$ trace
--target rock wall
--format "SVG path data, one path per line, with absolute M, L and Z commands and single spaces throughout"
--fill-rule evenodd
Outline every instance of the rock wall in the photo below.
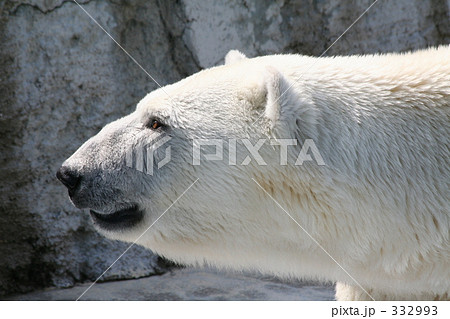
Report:
M 139 99 L 158 86 L 71 0 L 7 0 L 0 2 L 0 250 L 0 295 L 23 292 L 46 286 L 68 287 L 77 282 L 95 280 L 121 253 L 128 245 L 101 237 L 92 228 L 88 215 L 72 206 L 64 189 L 54 177 L 58 166 L 88 138 L 96 133 L 107 123 L 132 111 Z M 78 2 L 162 85 L 174 82 L 203 68 L 221 63 L 225 54 L 231 49 L 238 49 L 251 56 L 275 53 L 299 53 L 319 56 L 373 1 L 302 0 L 294 1 L 146 1 L 85 1 Z M 379 0 L 325 55 L 356 54 L 407 50 L 450 43 L 450 0 Z M 158 257 L 140 247 L 134 247 L 104 276 L 104 280 L 145 276 L 165 271 Z

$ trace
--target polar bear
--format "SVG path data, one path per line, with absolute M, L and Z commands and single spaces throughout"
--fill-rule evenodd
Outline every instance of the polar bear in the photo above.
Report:
M 68 189 L 71 200 L 78 208 L 89 208 L 95 227 L 107 237 L 140 244 L 172 260 L 189 265 L 210 265 L 241 270 L 249 269 L 288 278 L 305 278 L 337 282 L 337 300 L 423 300 L 448 299 L 450 291 L 450 191 L 450 46 L 442 46 L 410 53 L 316 58 L 298 55 L 277 55 L 248 58 L 240 52 L 232 51 L 225 57 L 226 64 L 204 70 L 178 82 L 153 91 L 140 101 L 133 113 L 107 125 L 64 162 L 57 175 Z

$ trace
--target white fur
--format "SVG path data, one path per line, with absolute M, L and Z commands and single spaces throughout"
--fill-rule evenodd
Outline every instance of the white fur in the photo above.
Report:
M 232 50 L 230 51 L 229 51 L 225 58 L 225 65 L 228 65 L 236 63 L 243 60 L 247 59 L 245 55 L 239 51 L 237 50 Z
M 196 179 L 200 179 L 142 238 L 139 243 L 167 257 L 186 264 L 207 264 L 236 269 L 253 269 L 286 277 L 309 278 L 337 282 L 337 299 L 367 299 L 368 295 L 319 248 L 253 180 L 257 181 L 299 223 L 376 299 L 447 299 L 450 292 L 450 201 L 449 197 L 450 159 L 450 46 L 411 53 L 321 58 L 292 55 L 277 55 L 246 59 L 236 52 L 228 55 L 226 65 L 205 70 L 179 82 L 151 93 L 141 101 L 134 113 L 109 125 L 68 160 L 64 165 L 77 169 L 88 178 L 92 178 L 94 169 L 102 177 L 97 185 L 102 191 L 92 189 L 85 206 L 109 212 L 122 207 L 128 202 L 135 202 L 145 209 L 145 222 L 134 228 L 115 232 L 101 231 L 110 237 L 132 242 Z M 254 160 L 247 166 L 231 166 L 219 161 L 205 161 L 199 166 L 193 166 L 188 154 L 192 152 L 192 138 L 258 138 L 296 138 L 300 144 L 293 148 L 288 166 L 278 166 L 279 151 L 268 143 L 260 150 L 268 166 L 257 166 Z M 172 161 L 152 176 L 123 168 L 124 150 L 150 141 L 163 133 L 142 128 L 144 121 L 155 114 L 171 126 Z M 313 139 L 327 166 L 319 166 L 312 162 L 294 167 L 295 157 L 305 139 Z M 109 196 L 111 188 L 124 190 L 121 196 Z

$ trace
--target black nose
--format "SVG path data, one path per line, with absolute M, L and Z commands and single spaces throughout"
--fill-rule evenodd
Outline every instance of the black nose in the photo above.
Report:
M 73 191 L 78 185 L 80 180 L 80 175 L 76 172 L 75 171 L 68 168 L 68 167 L 63 166 L 56 172 L 56 177 L 67 187 L 69 191 Z

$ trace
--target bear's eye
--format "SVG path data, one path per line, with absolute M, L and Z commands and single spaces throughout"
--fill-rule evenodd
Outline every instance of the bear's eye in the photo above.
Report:
M 156 118 L 152 118 L 147 122 L 145 126 L 148 128 L 155 130 L 164 125 L 160 120 Z

